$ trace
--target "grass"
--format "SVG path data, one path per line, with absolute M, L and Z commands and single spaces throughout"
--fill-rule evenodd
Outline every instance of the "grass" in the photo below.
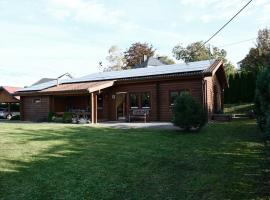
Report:
M 68 199 L 72 200 L 93 199 L 183 199 L 192 200 L 213 199 L 268 199 L 270 190 L 269 185 L 269 173 L 266 169 L 268 162 L 265 156 L 269 156 L 256 128 L 255 121 L 247 120 L 221 124 L 210 124 L 199 134 L 189 134 L 172 131 L 141 129 L 120 130 L 56 124 L 0 124 L 0 199 L 5 200 L 28 199 Z
M 245 114 L 249 112 L 250 111 L 255 109 L 255 105 L 252 103 L 246 103 L 244 104 L 225 104 L 224 107 L 224 113 L 231 114 Z

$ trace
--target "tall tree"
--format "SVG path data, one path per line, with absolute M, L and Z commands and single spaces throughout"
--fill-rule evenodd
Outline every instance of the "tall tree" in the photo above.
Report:
M 127 62 L 126 64 L 126 68 L 132 68 L 136 65 L 140 64 L 144 61 L 144 57 L 147 56 L 148 58 L 153 56 L 155 52 L 152 45 L 147 43 L 143 43 L 137 42 L 138 43 L 133 43 L 125 53 L 124 51 L 124 56 Z
M 224 49 L 220 49 L 217 47 L 213 47 L 212 51 L 204 45 L 202 41 L 198 41 L 200 42 L 195 42 L 190 44 L 186 47 L 181 46 L 183 45 L 178 45 L 173 48 L 173 55 L 176 59 L 185 61 L 186 62 L 191 62 L 204 60 L 211 59 L 219 59 L 223 60 L 226 73 L 228 75 L 232 73 L 235 73 L 235 68 L 232 64 L 232 63 L 227 60 L 226 55 L 227 57 L 227 53 Z
M 108 66 L 103 69 L 105 71 L 117 71 L 125 69 L 125 66 L 126 62 L 124 56 L 124 55 L 119 47 L 115 45 L 114 45 L 112 46 L 111 46 L 108 52 L 109 54 L 106 58 L 106 59 L 108 62 L 109 63 Z
M 204 46 L 202 41 L 199 42 L 195 42 L 190 44 L 186 47 L 184 47 L 180 44 L 174 47 L 173 50 L 173 56 L 178 60 L 182 60 L 186 62 L 191 62 L 203 60 L 209 59 L 209 49 Z
M 165 64 L 168 65 L 175 64 L 175 61 L 169 57 L 165 55 L 162 56 L 158 55 L 156 57 Z
M 246 56 L 241 62 L 241 70 L 251 72 L 256 75 L 257 74 L 262 71 L 265 67 L 269 66 L 270 61 L 269 60 L 268 56 L 270 52 L 270 29 L 264 28 L 266 29 L 260 30 L 259 30 L 257 39 L 256 46 L 250 49 L 249 53 Z

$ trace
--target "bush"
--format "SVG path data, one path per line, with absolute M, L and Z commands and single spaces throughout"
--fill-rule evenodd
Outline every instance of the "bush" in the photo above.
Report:
M 16 116 L 12 116 L 10 120 L 14 120 L 15 121 L 20 120 L 20 115 L 14 115 Z
M 63 114 L 63 122 L 66 123 L 72 123 L 72 113 L 66 112 Z
M 260 129 L 265 133 L 268 138 L 270 137 L 270 80 L 270 66 L 269 68 L 260 74 L 258 76 L 256 84 L 256 96 L 255 100 L 256 108 L 257 119 L 257 123 Z
M 53 121 L 54 113 L 53 112 L 49 112 L 48 115 L 48 122 L 52 122 Z
M 63 118 L 61 117 L 53 116 L 52 121 L 56 123 L 63 123 Z
M 202 105 L 195 100 L 190 94 L 186 93 L 183 93 L 179 96 L 178 96 L 175 102 L 175 105 L 173 109 L 173 119 L 172 121 L 174 125 L 179 127 L 185 130 L 189 131 L 192 129 L 200 130 L 199 129 L 204 126 L 207 121 L 207 116 L 203 109 Z

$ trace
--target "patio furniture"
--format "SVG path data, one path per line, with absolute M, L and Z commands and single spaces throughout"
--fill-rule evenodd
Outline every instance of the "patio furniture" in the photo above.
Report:
M 143 119 L 146 124 L 147 120 L 148 116 L 149 118 L 149 110 L 147 109 L 133 109 L 135 110 L 131 110 L 129 116 L 129 121 L 130 123 L 132 119 Z

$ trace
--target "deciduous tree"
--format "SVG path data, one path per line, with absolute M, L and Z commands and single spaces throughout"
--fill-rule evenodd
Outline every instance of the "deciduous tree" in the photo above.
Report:
M 126 64 L 126 68 L 132 68 L 136 65 L 141 64 L 144 60 L 144 56 L 147 56 L 148 58 L 153 56 L 155 52 L 152 45 L 147 43 L 143 43 L 137 42 L 138 43 L 133 43 L 124 54 L 124 56 L 127 62 Z
M 159 55 L 155 56 L 158 57 L 160 61 L 161 61 L 165 64 L 168 65 L 175 64 L 175 61 L 169 57 L 165 55 L 161 56 Z
M 114 45 L 112 46 L 111 46 L 108 52 L 109 54 L 106 58 L 106 59 L 108 62 L 109 63 L 108 66 L 103 69 L 105 71 L 117 71 L 125 69 L 125 66 L 126 62 L 124 56 L 124 55 L 119 47 L 115 45 Z
M 187 47 L 183 47 L 182 45 L 178 45 L 173 48 L 173 54 L 176 59 L 185 61 L 186 62 L 191 62 L 204 60 L 211 59 L 218 59 L 223 60 L 226 73 L 228 75 L 235 72 L 235 68 L 232 64 L 232 63 L 227 60 L 226 55 L 227 57 L 227 52 L 223 49 L 219 49 L 218 47 L 214 47 L 213 46 L 212 51 L 204 45 L 202 41 L 198 41 L 200 42 L 195 42 L 188 45 Z
M 255 75 L 262 71 L 265 67 L 269 66 L 269 60 L 268 55 L 270 51 L 270 29 L 264 28 L 266 29 L 260 30 L 259 30 L 257 39 L 256 46 L 250 49 L 249 53 L 246 56 L 241 62 L 241 69 L 242 71 L 246 71 L 254 73 Z

